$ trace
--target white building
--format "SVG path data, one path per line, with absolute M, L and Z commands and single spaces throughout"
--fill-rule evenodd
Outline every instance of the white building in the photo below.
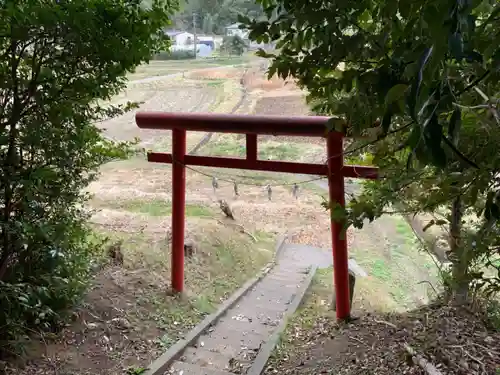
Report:
M 198 44 L 203 44 L 212 48 L 213 49 L 217 48 L 216 47 L 216 43 L 214 37 L 212 36 L 199 35 L 196 39 Z
M 249 30 L 247 29 L 241 29 L 238 27 L 242 24 L 238 23 L 235 23 L 225 28 L 227 37 L 228 36 L 233 36 L 237 35 L 241 37 L 243 39 L 248 39 L 249 34 Z
M 172 46 L 188 46 L 193 44 L 194 42 L 194 34 L 184 31 L 172 30 L 168 30 L 164 32 L 172 41 Z

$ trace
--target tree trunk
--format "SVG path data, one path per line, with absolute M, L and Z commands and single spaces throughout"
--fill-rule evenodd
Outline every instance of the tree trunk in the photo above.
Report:
M 450 285 L 447 285 L 449 297 L 451 297 L 459 303 L 467 302 L 469 289 L 468 274 L 468 248 L 463 243 L 461 237 L 462 228 L 463 210 L 461 198 L 460 195 L 453 200 L 451 210 L 450 235 L 449 240 L 452 265 L 452 279 Z

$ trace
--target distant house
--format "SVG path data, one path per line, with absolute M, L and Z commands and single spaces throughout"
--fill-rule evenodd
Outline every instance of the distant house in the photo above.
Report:
M 197 36 L 197 44 L 201 44 L 205 45 L 209 47 L 213 50 L 216 48 L 215 43 L 214 37 L 210 36 L 206 36 L 200 35 L 202 36 Z
M 228 36 L 233 36 L 237 35 L 244 39 L 248 39 L 249 34 L 249 30 L 247 29 L 240 29 L 240 27 L 241 23 L 235 23 L 225 28 L 226 34 Z
M 172 45 L 175 46 L 185 46 L 192 45 L 194 42 L 194 34 L 185 31 L 175 30 L 166 30 L 165 33 L 172 41 Z

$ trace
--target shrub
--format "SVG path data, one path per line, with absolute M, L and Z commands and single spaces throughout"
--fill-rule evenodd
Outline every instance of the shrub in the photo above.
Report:
M 155 55 L 154 59 L 157 60 L 181 60 L 194 59 L 195 55 L 193 50 L 178 50 L 176 51 L 162 51 Z
M 100 106 L 125 87 L 125 75 L 158 51 L 168 48 L 162 29 L 168 22 L 168 17 L 175 0 L 153 0 L 149 7 L 142 6 L 140 1 L 94 0 L 51 1 L 33 0 L 5 0 L 0 8 L 0 114 L 0 214 L 2 218 L 0 239 L 0 346 L 14 342 L 21 335 L 33 330 L 57 328 L 66 308 L 77 302 L 88 284 L 92 262 L 102 243 L 93 239 L 86 225 L 87 213 L 83 207 L 87 197 L 82 191 L 97 175 L 100 166 L 109 160 L 127 157 L 132 150 L 129 143 L 118 143 L 105 139 L 94 124 L 104 118 L 122 114 L 137 105 L 132 103 L 122 106 Z
M 238 35 L 233 35 L 235 36 L 228 36 L 224 37 L 223 42 L 221 46 L 221 50 L 226 53 L 232 55 L 236 55 L 241 56 L 248 47 L 247 43 Z

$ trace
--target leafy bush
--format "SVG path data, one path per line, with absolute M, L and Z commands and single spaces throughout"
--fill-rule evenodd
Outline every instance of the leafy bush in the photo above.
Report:
M 193 50 L 179 50 L 175 51 L 162 51 L 155 55 L 155 60 L 181 60 L 194 59 L 195 55 Z
M 100 166 L 109 160 L 127 157 L 132 150 L 129 143 L 116 143 L 105 138 L 94 124 L 104 118 L 122 114 L 136 106 L 132 103 L 122 106 L 100 106 L 125 87 L 125 75 L 158 51 L 168 48 L 162 29 L 168 22 L 168 16 L 176 2 L 171 0 L 155 0 L 146 9 L 140 1 L 94 0 L 79 0 L 50 2 L 39 0 L 5 0 L 0 8 L 0 118 L 0 213 L 2 220 L 0 240 L 0 346 L 14 342 L 21 335 L 36 329 L 56 329 L 66 308 L 77 302 L 88 284 L 93 259 L 103 243 L 93 240 L 86 224 L 88 214 L 83 207 L 88 196 L 82 191 L 97 175 Z
M 45 248 L 32 248 L 20 253 L 20 259 L 25 258 L 26 262 L 18 262 L 13 268 L 10 277 L 4 281 L 0 281 L 0 304 L 10 308 L 0 310 L 0 323 L 3 333 L 7 334 L 7 343 L 23 334 L 31 327 L 37 327 L 41 329 L 55 329 L 64 317 L 65 309 L 79 300 L 88 285 L 92 265 L 97 262 L 102 242 L 93 241 L 90 231 L 83 222 L 63 223 L 65 234 L 58 248 L 54 242 Z
M 340 117 L 329 122 L 329 130 L 345 131 L 358 138 L 348 153 L 370 152 L 382 178 L 375 183 L 366 183 L 362 194 L 350 201 L 347 209 L 337 208 L 336 219 L 348 226 L 360 227 L 387 212 L 386 207 L 402 204 L 407 213 L 419 214 L 425 212 L 433 215 L 444 208 L 450 213 L 444 218 L 430 221 L 428 225 L 447 225 L 451 271 L 445 279 L 447 296 L 462 304 L 485 292 L 489 299 L 500 292 L 500 265 L 495 262 L 500 246 L 500 162 L 497 136 L 500 123 L 500 35 L 498 31 L 500 8 L 499 0 L 471 1 L 380 0 L 360 1 L 338 0 L 326 6 L 323 0 L 257 0 L 265 9 L 267 20 L 254 20 L 241 15 L 240 20 L 250 31 L 249 38 L 260 43 L 276 43 L 277 52 L 258 51 L 260 56 L 272 59 L 268 74 L 295 79 L 299 86 L 307 90 L 309 102 L 313 104 L 315 112 Z
M 235 36 L 228 36 L 224 37 L 223 42 L 221 46 L 221 50 L 226 53 L 232 55 L 236 55 L 241 56 L 248 47 L 247 43 L 238 35 L 233 35 Z

